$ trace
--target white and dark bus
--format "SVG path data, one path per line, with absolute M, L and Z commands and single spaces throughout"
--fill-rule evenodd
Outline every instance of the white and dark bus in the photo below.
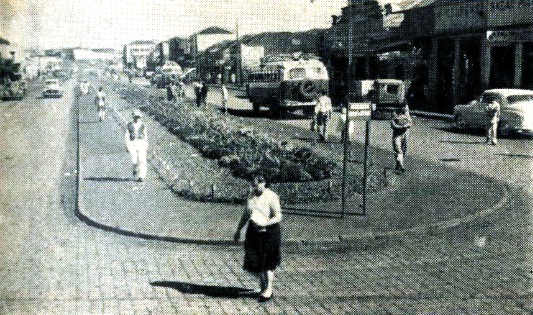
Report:
M 290 55 L 279 55 L 264 58 L 260 66 L 250 69 L 246 89 L 247 97 L 253 105 L 253 110 L 257 113 L 262 105 L 268 107 L 273 116 L 278 117 L 287 112 L 295 111 L 301 109 L 307 115 L 311 114 L 316 104 L 316 94 L 324 92 L 328 93 L 329 81 L 328 73 L 324 64 L 316 57 L 306 57 Z

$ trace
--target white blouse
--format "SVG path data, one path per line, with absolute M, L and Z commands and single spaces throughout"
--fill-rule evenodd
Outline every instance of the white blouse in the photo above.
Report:
M 250 218 L 250 220 L 256 224 L 256 225 L 264 227 L 278 223 L 281 221 L 281 207 L 278 195 L 269 189 L 266 189 L 259 197 L 254 194 L 250 194 L 248 198 L 245 210 Z

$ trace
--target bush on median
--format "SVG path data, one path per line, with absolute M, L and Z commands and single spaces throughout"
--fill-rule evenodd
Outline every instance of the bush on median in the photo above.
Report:
M 231 119 L 223 116 L 211 110 L 197 110 L 193 107 L 182 103 L 177 107 L 159 102 L 153 102 L 148 106 L 144 106 L 143 110 L 149 113 L 181 139 L 194 147 L 206 158 L 218 160 L 219 166 L 230 168 L 235 176 L 250 179 L 256 174 L 263 174 L 271 183 L 319 181 L 331 177 L 336 167 L 336 163 L 328 159 L 317 155 L 308 148 L 292 147 L 287 144 L 273 139 L 266 134 L 256 132 L 252 129 L 241 126 Z

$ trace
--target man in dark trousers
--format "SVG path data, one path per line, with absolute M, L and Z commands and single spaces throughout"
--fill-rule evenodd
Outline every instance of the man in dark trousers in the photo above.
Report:
M 173 86 L 173 82 L 172 81 L 166 86 L 167 98 L 168 102 L 174 102 L 175 100 L 174 90 Z
M 207 101 L 208 87 L 205 81 L 202 82 L 201 93 L 200 91 L 201 97 L 201 101 L 202 105 L 206 106 L 207 108 Z
M 196 81 L 193 85 L 194 86 L 194 90 L 196 99 L 196 103 L 197 107 L 199 107 L 201 106 L 202 98 L 201 93 L 202 89 L 202 85 L 201 83 Z

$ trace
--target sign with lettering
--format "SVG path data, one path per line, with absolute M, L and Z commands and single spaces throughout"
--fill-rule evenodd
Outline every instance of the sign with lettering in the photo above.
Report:
M 502 26 L 533 23 L 533 0 L 490 0 L 487 5 L 486 9 L 487 23 L 488 27 Z
M 373 105 L 369 102 L 362 102 L 358 103 L 349 103 L 349 110 L 348 115 L 350 119 L 363 118 L 367 118 L 371 116 L 372 106 Z
M 484 16 L 484 1 L 470 1 L 466 2 L 459 2 L 435 7 L 435 31 L 462 30 L 466 30 L 479 29 L 485 27 Z
M 520 29 L 504 30 L 500 30 L 494 31 L 490 30 L 486 32 L 487 36 L 486 37 L 488 41 L 493 42 L 501 42 L 505 43 L 510 42 L 533 42 L 533 29 L 529 28 L 530 29 Z

